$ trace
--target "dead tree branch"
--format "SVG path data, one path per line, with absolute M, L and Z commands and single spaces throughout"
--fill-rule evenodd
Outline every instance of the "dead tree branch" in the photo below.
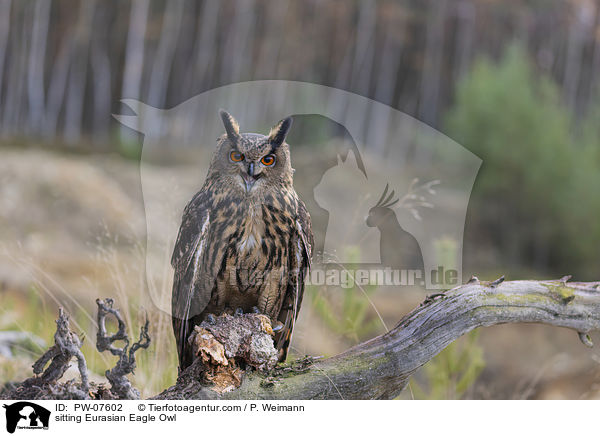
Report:
M 33 372 L 37 375 L 43 372 L 41 378 L 44 383 L 50 383 L 59 380 L 70 366 L 70 361 L 74 356 L 77 360 L 82 383 L 82 390 L 85 392 L 89 391 L 88 373 L 85 358 L 80 349 L 82 345 L 82 341 L 77 334 L 71 331 L 70 329 L 68 316 L 61 307 L 59 310 L 59 317 L 56 321 L 57 325 L 57 330 L 54 336 L 55 344 L 34 363 L 33 368 Z M 44 372 L 44 367 L 51 359 L 51 363 Z
M 133 373 L 136 366 L 135 353 L 139 348 L 146 349 L 150 344 L 150 338 L 148 334 L 148 319 L 146 319 L 144 326 L 141 326 L 139 340 L 129 347 L 130 342 L 128 336 L 125 331 L 126 327 L 125 323 L 118 309 L 113 308 L 113 300 L 109 298 L 104 300 L 97 299 L 98 311 L 97 317 L 98 325 L 98 329 L 96 345 L 98 351 L 102 352 L 108 350 L 114 355 L 120 357 L 114 368 L 106 371 L 105 375 L 111 385 L 111 392 L 117 399 L 139 399 L 140 395 L 127 378 L 128 374 Z M 109 314 L 113 315 L 116 319 L 118 323 L 118 332 L 109 337 L 106 327 L 106 318 Z M 118 341 L 124 341 L 124 348 L 119 348 L 112 345 Z
M 83 354 L 80 349 L 82 345 L 82 341 L 77 334 L 70 330 L 69 317 L 64 311 L 62 307 L 59 307 L 59 316 L 56 321 L 57 329 L 54 336 L 55 344 L 46 351 L 33 365 L 33 372 L 37 375 L 42 374 L 41 377 L 32 377 L 14 386 L 12 390 L 2 393 L 1 397 L 15 399 L 90 399 L 90 390 L 87 365 Z M 74 380 L 63 383 L 57 383 L 67 370 L 73 357 L 77 359 L 79 372 L 81 377 L 81 385 L 77 385 Z M 43 368 L 50 362 L 46 369 Z
M 600 282 L 580 283 L 568 283 L 569 276 L 553 281 L 505 281 L 481 282 L 474 276 L 468 283 L 443 293 L 431 295 L 421 305 L 406 316 L 389 332 L 358 345 L 332 358 L 316 361 L 309 358 L 286 367 L 278 367 L 269 373 L 249 372 L 239 388 L 229 392 L 218 393 L 201 381 L 202 364 L 199 359 L 181 374 L 176 385 L 159 394 L 156 399 L 384 399 L 396 397 L 406 385 L 410 376 L 452 342 L 475 328 L 505 323 L 541 323 L 575 330 L 584 344 L 592 345 L 587 332 L 600 329 Z

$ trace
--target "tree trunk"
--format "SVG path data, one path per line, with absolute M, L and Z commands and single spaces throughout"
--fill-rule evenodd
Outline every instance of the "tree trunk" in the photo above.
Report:
M 111 76 L 111 68 L 109 56 L 109 19 L 106 10 L 100 8 L 96 14 L 95 32 L 93 32 L 90 56 L 93 79 L 93 132 L 92 139 L 95 143 L 106 144 L 108 141 L 109 127 L 109 117 L 112 97 Z
M 11 9 L 11 0 L 0 0 L 0 108 L 4 107 L 6 111 L 6 105 L 1 105 L 2 97 L 2 87 L 4 75 L 4 68 L 7 56 L 7 51 L 9 36 Z M 1 111 L 0 116 L 2 116 Z
M 175 0 L 166 3 L 160 38 L 154 61 L 150 79 L 148 101 L 149 104 L 158 108 L 163 108 L 166 102 L 170 74 L 172 66 L 172 62 L 176 47 L 182 20 L 184 8 L 184 0 Z
M 41 130 L 44 112 L 45 102 L 44 71 L 45 73 L 45 57 L 51 6 L 51 0 L 37 0 L 34 9 L 31 46 L 29 53 L 29 64 L 27 74 L 29 113 L 29 124 L 28 129 L 38 134 Z
M 219 31 L 218 24 L 219 10 L 220 4 L 219 0 L 206 0 L 203 4 L 198 20 L 196 42 L 195 40 L 193 63 L 192 63 L 185 81 L 187 90 L 204 90 L 213 83 L 213 72 L 215 62 L 214 53 L 217 47 L 217 38 Z
M 73 47 L 73 52 L 70 59 L 70 67 L 67 98 L 65 111 L 65 120 L 64 137 L 68 142 L 73 143 L 80 139 L 81 135 L 83 118 L 88 62 L 89 49 L 94 12 L 96 7 L 96 0 L 90 0 L 80 3 L 79 15 L 74 36 L 76 41 Z

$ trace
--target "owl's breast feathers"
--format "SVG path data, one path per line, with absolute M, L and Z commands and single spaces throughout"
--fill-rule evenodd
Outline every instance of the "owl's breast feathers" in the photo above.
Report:
M 310 219 L 305 207 L 292 188 L 272 194 L 268 193 L 259 198 L 238 195 L 228 190 L 220 190 L 218 194 L 212 195 L 210 185 L 206 185 L 186 207 L 172 259 L 175 274 L 172 305 L 173 321 L 179 350 L 181 367 L 185 367 L 192 361 L 186 340 L 195 324 L 199 323 L 208 313 L 217 314 L 240 307 L 246 311 L 256 307 L 272 319 L 282 322 L 284 327 L 275 339 L 276 345 L 284 359 L 302 300 L 306 270 L 309 265 L 313 243 Z

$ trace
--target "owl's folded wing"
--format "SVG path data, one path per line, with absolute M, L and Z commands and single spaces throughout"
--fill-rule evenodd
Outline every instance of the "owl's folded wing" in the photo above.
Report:
M 314 245 L 314 240 L 311 219 L 304 203 L 299 199 L 297 225 L 299 235 L 302 241 L 301 260 L 299 267 L 299 279 L 297 285 L 297 296 L 295 308 L 295 318 L 297 318 L 299 312 L 303 297 L 306 276 L 312 264 L 312 253 Z
M 190 201 L 184 210 L 182 221 L 171 259 L 171 263 L 174 269 L 174 276 L 172 296 L 172 321 L 177 343 L 180 360 L 186 355 L 186 340 L 193 328 L 192 317 L 199 314 L 199 306 L 205 307 L 210 297 L 211 289 L 204 290 L 195 288 L 194 284 L 198 275 L 196 270 L 201 261 L 204 251 L 204 244 L 210 224 L 210 216 L 206 202 L 206 196 L 201 192 Z
M 304 252 L 303 256 L 305 257 L 307 267 L 310 267 L 312 258 L 312 252 L 314 245 L 314 240 L 311 221 L 310 216 L 308 212 L 304 203 L 300 200 L 298 200 L 298 209 L 297 224 L 298 232 L 303 242 Z
M 283 306 L 278 319 L 284 326 L 276 339 L 276 346 L 279 351 L 279 360 L 284 361 L 286 357 L 292 338 L 293 331 L 299 312 L 303 298 L 305 283 L 305 279 L 310 267 L 314 243 L 311 220 L 304 204 L 301 200 L 298 200 L 298 207 L 296 223 L 296 238 L 292 238 L 293 244 L 292 250 L 293 254 L 290 258 L 290 267 L 291 277 L 283 302 Z

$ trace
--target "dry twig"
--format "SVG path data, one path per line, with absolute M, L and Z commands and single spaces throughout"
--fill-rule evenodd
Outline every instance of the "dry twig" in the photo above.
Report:
M 105 375 L 111 385 L 111 393 L 119 399 L 140 399 L 139 391 L 133 387 L 127 377 L 128 374 L 133 373 L 136 366 L 135 353 L 139 348 L 146 349 L 150 344 L 150 338 L 148 334 L 148 319 L 146 319 L 144 326 L 141 327 L 139 340 L 129 347 L 130 342 L 128 336 L 125 331 L 126 327 L 123 319 L 118 309 L 113 308 L 114 301 L 110 298 L 103 300 L 97 299 L 98 311 L 97 319 L 98 323 L 98 330 L 96 344 L 98 351 L 102 352 L 108 350 L 114 355 L 120 357 L 114 368 L 106 371 Z M 106 318 L 109 314 L 113 315 L 116 319 L 118 323 L 118 332 L 109 336 L 106 327 Z M 113 344 L 118 341 L 123 341 L 125 345 L 121 348 L 115 347 Z

